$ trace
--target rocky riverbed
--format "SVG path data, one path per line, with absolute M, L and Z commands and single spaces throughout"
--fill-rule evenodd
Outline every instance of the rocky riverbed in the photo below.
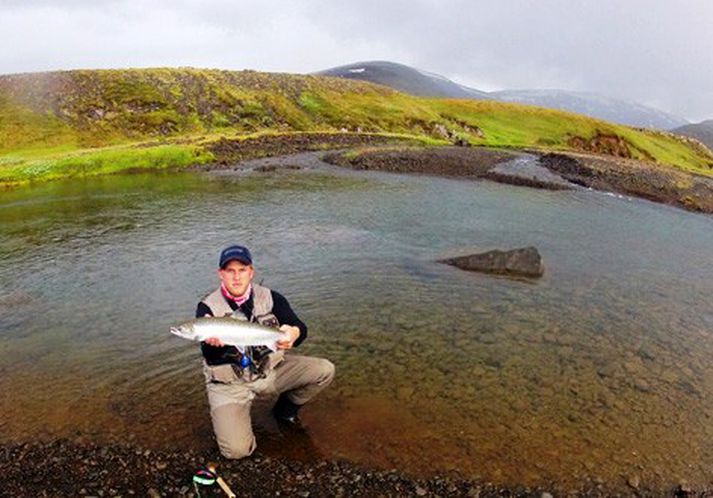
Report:
M 15 497 L 72 497 L 79 496 L 110 497 L 145 496 L 152 497 L 197 497 L 192 481 L 193 474 L 211 462 L 217 463 L 217 472 L 239 497 L 285 496 L 313 497 L 354 496 L 528 497 L 579 496 L 653 496 L 661 493 L 639 487 L 639 483 L 630 483 L 630 489 L 617 491 L 607 488 L 606 483 L 585 483 L 580 489 L 534 488 L 519 486 L 499 486 L 489 483 L 463 479 L 457 476 L 439 476 L 415 479 L 396 470 L 378 470 L 360 467 L 345 461 L 327 460 L 308 462 L 271 458 L 259 454 L 237 461 L 228 461 L 213 453 L 159 451 L 126 445 L 99 445 L 85 441 L 56 440 L 51 442 L 5 445 L 0 448 L 0 471 L 3 475 L 2 496 Z M 684 485 L 665 493 L 670 496 L 713 496 L 713 490 L 693 490 Z M 202 489 L 203 496 L 224 496 L 217 486 Z

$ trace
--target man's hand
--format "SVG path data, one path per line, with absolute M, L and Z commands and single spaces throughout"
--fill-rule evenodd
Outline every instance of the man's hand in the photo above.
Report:
M 289 325 L 280 325 L 279 330 L 289 335 L 289 338 L 286 338 L 277 342 L 278 349 L 291 349 L 295 341 L 299 338 L 300 334 L 300 330 L 298 327 Z
M 217 337 L 211 337 L 206 339 L 203 341 L 213 347 L 222 347 L 226 345 Z

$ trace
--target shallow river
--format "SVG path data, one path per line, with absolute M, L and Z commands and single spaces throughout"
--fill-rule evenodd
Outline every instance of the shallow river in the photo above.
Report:
M 211 177 L 191 174 L 118 176 L 44 185 L 0 192 L 0 440 L 82 436 L 99 441 L 128 441 L 153 447 L 213 448 L 197 345 L 170 336 L 167 327 L 192 316 L 198 299 L 216 286 L 215 268 L 221 247 L 240 242 L 252 248 L 260 281 L 286 295 L 311 331 L 300 352 L 330 358 L 339 369 L 336 383 L 303 411 L 309 437 L 296 443 L 267 431 L 258 436 L 262 450 L 275 456 L 343 458 L 420 475 L 453 471 L 505 483 L 575 483 L 590 480 L 623 486 L 632 477 L 652 486 L 711 482 L 713 471 L 713 218 L 655 204 L 588 191 L 551 192 L 492 183 L 321 169 Z M 467 273 L 435 262 L 438 258 L 469 251 L 527 246 L 536 245 L 546 262 L 546 275 L 537 282 Z

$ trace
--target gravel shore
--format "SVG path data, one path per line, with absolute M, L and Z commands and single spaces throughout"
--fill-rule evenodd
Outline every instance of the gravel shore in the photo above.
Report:
M 542 496 L 543 491 L 529 488 L 507 489 L 484 483 L 477 483 L 453 477 L 437 477 L 426 479 L 413 479 L 398 472 L 366 469 L 341 461 L 321 461 L 309 463 L 271 458 L 259 455 L 237 461 L 225 460 L 215 453 L 177 452 L 164 452 L 129 446 L 102 446 L 86 442 L 58 440 L 48 443 L 32 443 L 4 446 L 0 450 L 0 470 L 4 478 L 1 496 L 23 497 L 53 496 L 152 496 L 185 497 L 196 496 L 192 481 L 193 474 L 211 461 L 216 462 L 218 472 L 238 496 L 468 496 Z M 211 496 L 220 496 L 217 486 L 203 494 Z
M 259 454 L 237 461 L 225 460 L 215 452 L 174 452 L 153 450 L 127 445 L 100 445 L 85 441 L 60 440 L 0 446 L 0 470 L 4 478 L 0 492 L 2 497 L 73 497 L 77 496 L 106 497 L 146 496 L 151 497 L 197 497 L 191 476 L 198 470 L 213 462 L 217 464 L 217 472 L 239 497 L 284 496 L 315 497 L 350 496 L 381 496 L 390 497 L 413 496 L 468 497 L 531 497 L 546 498 L 558 496 L 643 496 L 712 497 L 713 490 L 696 490 L 680 487 L 667 491 L 630 487 L 623 489 L 608 488 L 604 483 L 583 483 L 579 489 L 537 488 L 522 486 L 507 487 L 450 476 L 438 476 L 421 479 L 408 476 L 396 470 L 378 470 L 360 467 L 346 461 L 324 460 L 305 462 L 267 457 Z M 201 490 L 202 496 L 224 496 L 216 485 Z

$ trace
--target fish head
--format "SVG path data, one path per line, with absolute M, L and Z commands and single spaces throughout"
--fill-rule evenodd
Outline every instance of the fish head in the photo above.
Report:
M 188 322 L 174 327 L 170 327 L 170 333 L 182 338 L 190 340 L 197 340 L 197 334 L 192 322 Z

